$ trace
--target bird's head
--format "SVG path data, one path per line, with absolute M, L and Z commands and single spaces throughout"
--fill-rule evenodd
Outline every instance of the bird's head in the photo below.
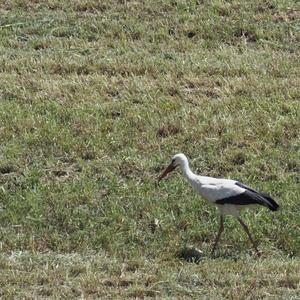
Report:
M 173 157 L 170 164 L 167 167 L 159 177 L 158 180 L 158 182 L 164 178 L 167 174 L 175 170 L 179 165 L 181 166 L 185 164 L 187 164 L 188 161 L 186 156 L 184 154 L 180 153 L 173 156 Z

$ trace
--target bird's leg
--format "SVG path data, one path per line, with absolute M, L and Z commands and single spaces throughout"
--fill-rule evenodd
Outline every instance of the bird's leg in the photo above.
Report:
M 213 246 L 213 248 L 211 252 L 211 255 L 213 255 L 219 240 L 221 235 L 224 230 L 224 219 L 223 215 L 220 215 L 220 224 L 219 231 L 216 237 L 215 242 Z
M 247 226 L 241 219 L 242 218 L 238 218 L 238 220 L 242 226 L 243 228 L 246 232 L 251 242 L 252 243 L 257 255 L 260 255 L 260 251 L 258 250 L 257 245 L 252 238 L 252 237 L 249 230 Z

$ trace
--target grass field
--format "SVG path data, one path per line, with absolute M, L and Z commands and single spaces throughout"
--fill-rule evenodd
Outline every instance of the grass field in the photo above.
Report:
M 0 242 L 0 297 L 4 299 L 58 298 L 111 299 L 159 298 L 168 299 L 300 299 L 300 134 L 300 4 L 290 0 L 175 1 L 105 1 L 87 0 L 65 1 L 29 1 L 7 0 L 0 2 Z M 157 186 L 156 177 L 178 151 L 186 154 L 194 171 L 205 175 L 237 179 L 274 196 L 282 207 L 276 214 L 262 208 L 243 213 L 243 217 L 258 241 L 264 256 L 257 258 L 253 253 L 247 238 L 238 222 L 230 217 L 226 218 L 225 231 L 214 259 L 208 255 L 218 229 L 218 212 L 198 196 L 178 172 Z M 176 253 L 185 246 L 197 247 L 205 253 L 204 259 L 198 264 L 178 260 Z

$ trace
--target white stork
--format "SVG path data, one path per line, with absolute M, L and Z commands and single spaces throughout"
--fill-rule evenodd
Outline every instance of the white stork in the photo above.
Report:
M 257 255 L 261 255 L 253 239 L 247 226 L 240 217 L 240 211 L 245 208 L 258 204 L 266 207 L 273 211 L 278 210 L 279 206 L 270 196 L 264 193 L 258 192 L 251 188 L 235 180 L 227 179 L 222 179 L 204 176 L 200 176 L 193 173 L 189 167 L 188 159 L 185 155 L 180 153 L 175 155 L 169 165 L 161 175 L 159 176 L 158 181 L 162 179 L 169 173 L 173 171 L 177 166 L 181 167 L 185 176 L 188 181 L 204 199 L 211 203 L 215 204 L 218 208 L 220 213 L 220 227 L 214 243 L 211 255 L 213 255 L 221 235 L 224 229 L 224 215 L 232 215 L 237 218 L 237 219 L 247 234 L 254 248 Z

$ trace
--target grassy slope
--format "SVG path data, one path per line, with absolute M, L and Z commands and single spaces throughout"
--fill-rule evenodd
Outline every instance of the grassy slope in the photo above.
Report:
M 1 98 L 0 123 L 0 170 L 1 274 L 2 296 L 78 297 L 82 296 L 175 297 L 207 295 L 218 298 L 267 297 L 273 295 L 285 297 L 299 296 L 300 233 L 299 192 L 300 151 L 299 58 L 299 5 L 294 1 L 157 1 L 78 1 L 65 1 L 6 1 L 0 5 L 0 94 Z M 261 260 L 252 256 L 246 237 L 234 219 L 227 218 L 226 230 L 219 248 L 219 259 L 208 259 L 198 265 L 180 262 L 173 256 L 183 245 L 194 245 L 208 253 L 217 230 L 218 217 L 214 209 L 199 198 L 178 173 L 156 188 L 154 182 L 163 165 L 177 152 L 184 152 L 190 157 L 193 170 L 208 175 L 235 178 L 268 192 L 278 199 L 283 209 L 275 215 L 262 208 L 243 215 L 265 254 Z M 160 227 L 152 233 L 150 224 L 159 219 Z

